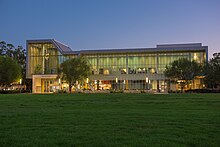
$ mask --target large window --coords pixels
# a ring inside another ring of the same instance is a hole
[[[28,45],[29,50],[28,51],[28,55],[29,61],[28,71],[29,77],[33,74],[53,74],[57,73],[57,68],[59,63],[59,59],[61,59],[62,58],[57,56],[63,56],[59,54],[56,48],[50,43],[32,43]]]
[[[98,62],[99,74],[119,74],[127,71],[123,71],[125,70],[124,69],[126,70],[126,55],[98,55]]]

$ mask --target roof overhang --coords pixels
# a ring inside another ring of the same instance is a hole
[[[58,49],[61,54],[71,54],[73,52],[71,48],[64,44],[57,41],[53,39],[42,39],[38,40],[27,40],[27,44],[38,43],[51,43],[52,44]]]

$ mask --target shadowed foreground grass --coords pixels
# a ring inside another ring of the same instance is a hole
[[[220,145],[220,94],[182,94],[160,95],[134,94],[64,94],[42,95],[23,94],[19,95],[0,95],[0,146],[148,146],[215,146]]]

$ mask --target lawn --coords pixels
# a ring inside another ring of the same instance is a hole
[[[159,94],[155,95],[145,94],[57,94],[45,95],[23,94],[15,95],[0,95],[0,146],[121,146],[211,146],[220,146],[220,94]]]

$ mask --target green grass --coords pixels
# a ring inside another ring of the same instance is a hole
[[[0,146],[121,146],[211,146],[220,146],[220,94],[183,94],[159,95],[137,94],[61,94],[43,95],[19,94],[17,95],[0,95]]]

